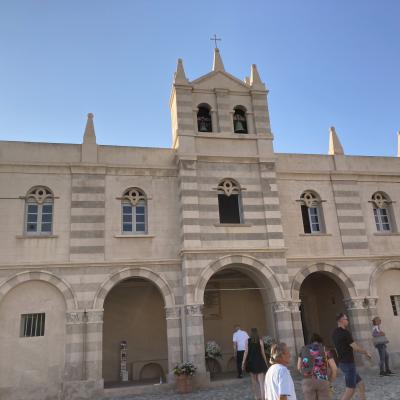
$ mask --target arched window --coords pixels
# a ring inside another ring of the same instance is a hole
[[[125,191],[123,195],[122,202],[122,234],[143,234],[147,233],[147,199],[145,193],[141,189],[135,188],[130,188]]]
[[[325,230],[324,225],[322,208],[321,204],[322,204],[321,200],[318,195],[311,191],[307,191],[302,194],[300,198],[302,218],[303,221],[304,233],[309,234],[323,233]]]
[[[234,109],[233,120],[234,128],[234,132],[237,133],[248,133],[247,126],[246,113],[244,107],[240,106],[236,106]]]
[[[380,192],[373,193],[372,199],[373,211],[376,228],[378,232],[389,232],[394,231],[394,221],[392,209],[391,202],[388,196],[384,193]]]
[[[242,223],[241,206],[241,191],[238,183],[231,179],[225,179],[220,182],[217,188],[218,192],[219,215],[220,219],[220,223],[229,223],[238,224]]]
[[[29,190],[26,197],[25,206],[25,233],[35,235],[52,235],[53,219],[53,211],[54,195],[47,187],[37,186]]]
[[[205,104],[200,104],[198,107],[197,117],[198,131],[201,132],[212,132],[212,122],[210,110],[211,109],[209,105]]]

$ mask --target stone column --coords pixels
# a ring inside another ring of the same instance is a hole
[[[197,118],[198,108],[194,108],[196,109],[193,109],[193,131],[196,133],[198,133],[198,125]]]
[[[102,334],[103,310],[78,310],[67,312],[66,317],[67,322],[66,327],[67,338],[66,347],[64,378],[62,388],[62,395],[63,400],[94,400],[102,397],[103,391],[102,366]]]
[[[252,112],[246,112],[246,116],[247,128],[249,134],[253,134],[257,133],[255,131],[254,117],[254,113]]]
[[[90,309],[92,310],[87,310],[87,324],[85,348],[86,376],[88,380],[102,380],[102,356],[103,350],[102,346],[103,330],[103,310]]]
[[[290,306],[291,312],[292,323],[294,339],[295,346],[295,350],[297,355],[299,354],[301,349],[304,345],[304,338],[301,319],[301,314],[300,309],[301,301],[292,301]]]
[[[180,306],[175,307],[166,307],[165,310],[166,314],[167,332],[168,356],[168,372],[167,376],[168,382],[173,382],[173,368],[178,364],[182,362],[182,346],[181,323]]]
[[[285,342],[290,349],[292,356],[292,362],[294,362],[296,354],[296,346],[294,338],[293,326],[292,321],[292,315],[291,302],[287,301],[280,301],[273,304],[273,309],[275,322],[276,332],[276,339],[280,342]]]
[[[193,363],[197,369],[195,377],[195,384],[199,386],[209,384],[209,374],[206,372],[205,357],[204,336],[202,306],[201,304],[185,305],[186,327],[187,355],[188,361]]]
[[[63,380],[66,381],[85,380],[84,349],[85,332],[86,318],[84,310],[75,310],[66,312],[66,342],[65,361],[64,376]]]
[[[368,311],[368,303],[365,298],[360,298],[353,298],[345,299],[344,301],[350,322],[350,329],[352,333],[353,339],[365,349],[372,354],[374,353],[374,349],[372,344],[371,335],[371,324],[369,320]],[[366,366],[371,366],[366,360],[365,356],[355,353],[355,357],[360,364],[364,364]]]
[[[218,114],[216,110],[211,110],[212,125],[212,129],[213,133],[215,133],[219,132],[218,125]]]

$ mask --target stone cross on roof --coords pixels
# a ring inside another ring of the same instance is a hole
[[[210,38],[210,40],[215,41],[215,48],[218,48],[217,43],[217,41],[221,41],[222,40],[221,38],[217,38],[217,36],[215,33],[213,38]]]

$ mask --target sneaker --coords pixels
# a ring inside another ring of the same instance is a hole
[[[386,376],[386,373],[382,371],[379,373],[380,378],[381,377]]]
[[[390,376],[395,374],[391,371],[391,370],[387,370],[385,373],[386,376]]]

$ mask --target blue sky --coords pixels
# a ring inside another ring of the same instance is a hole
[[[250,64],[257,64],[262,79],[270,90],[269,101],[271,122],[277,152],[304,153],[327,153],[329,126],[334,125],[347,154],[396,156],[397,150],[397,132],[400,128],[400,0],[267,0],[247,2],[234,0],[203,1],[127,0],[3,0],[0,4],[0,140],[10,140],[81,143],[87,112],[94,112],[97,143],[130,146],[171,147],[171,128],[168,101],[177,58],[183,58],[187,77],[192,80],[211,71],[213,44],[209,39],[214,33],[223,38],[220,47],[226,70],[241,79],[250,74]]]

